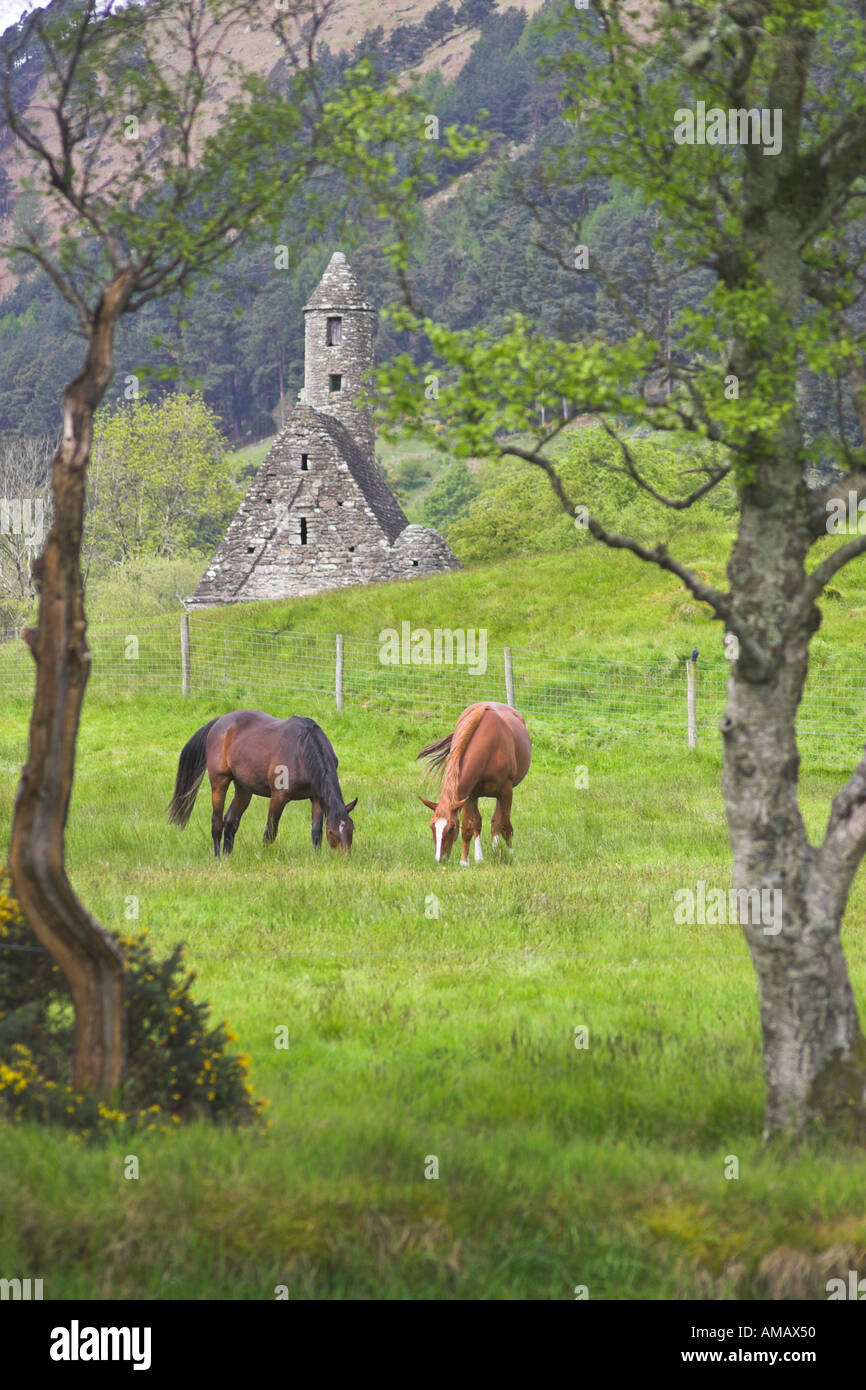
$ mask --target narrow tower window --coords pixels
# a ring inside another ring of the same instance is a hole
[[[342,318],[338,316],[327,318],[326,331],[326,345],[331,346],[336,346],[341,344],[342,338]]]
[[[307,545],[307,521],[305,517],[300,517],[300,541],[301,545]]]
[[[329,389],[331,394],[338,393],[342,391],[342,376],[339,374],[329,374]]]
[[[300,465],[301,471],[308,471],[308,454],[301,454],[301,460]]]

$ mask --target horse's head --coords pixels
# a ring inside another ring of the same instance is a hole
[[[329,808],[326,826],[326,833],[328,842],[333,849],[339,849],[346,853],[351,852],[354,828],[350,813],[356,807],[357,797],[349,803],[341,807]]]
[[[440,800],[438,804],[419,796],[419,800],[433,812],[430,824],[434,840],[435,862],[440,863],[447,859],[459,831],[459,812],[466,803],[468,797],[450,805],[445,801]]]

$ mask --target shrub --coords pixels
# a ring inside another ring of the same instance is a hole
[[[422,515],[425,524],[439,530],[447,536],[450,526],[468,513],[470,505],[478,493],[478,487],[464,460],[456,460],[439,477],[424,501]]]
[[[478,493],[468,504],[468,511],[448,528],[448,538],[463,563],[491,561],[515,555],[574,548],[588,540],[588,532],[574,527],[573,520],[564,513],[544,473],[532,464],[507,459],[485,463],[475,476]],[[672,512],[660,505],[629,476],[616,443],[597,426],[575,428],[564,438],[555,464],[567,496],[577,505],[585,505],[602,524],[614,531],[625,531],[654,545],[661,522],[667,536],[674,534],[674,527],[704,521],[731,519],[736,505],[733,487],[725,482],[685,513]],[[663,495],[684,496],[701,481],[695,470],[698,466],[723,462],[718,448],[702,441],[684,450],[675,450],[667,439],[633,438],[628,442],[642,476]]]
[[[235,1124],[260,1124],[267,1101],[255,1100],[247,1076],[248,1058],[226,1050],[236,1039],[224,1021],[214,1025],[209,1019],[209,1006],[192,998],[191,988],[196,975],[185,968],[183,948],[178,945],[166,958],[158,959],[144,938],[112,933],[123,949],[126,961],[127,1075],[119,1096],[112,1106],[92,1094],[76,1092],[70,1081],[74,1016],[64,977],[47,952],[42,951],[20,914],[8,874],[0,867],[0,1111],[10,1118],[62,1125],[80,1136],[97,1136],[115,1131],[119,1125],[165,1128],[196,1118]]]

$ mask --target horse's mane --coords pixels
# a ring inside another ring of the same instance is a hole
[[[487,703],[471,706],[461,714],[454,732],[442,739],[427,746],[418,753],[417,759],[426,758],[431,772],[444,769],[443,796],[447,790],[452,791],[458,779],[461,759],[464,752],[481,719],[488,708]]]
[[[312,789],[316,797],[328,809],[335,807],[339,808],[345,805],[338,779],[336,758],[322,729],[311,719],[300,717],[305,727],[303,737],[307,761],[307,769]]]

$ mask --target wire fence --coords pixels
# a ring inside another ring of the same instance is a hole
[[[435,733],[473,701],[489,699],[513,703],[530,722],[599,742],[631,734],[673,746],[687,743],[691,716],[694,737],[716,739],[725,703],[727,663],[709,664],[674,658],[648,663],[547,655],[527,650],[488,646],[479,633],[402,632],[390,644],[339,634],[270,633],[183,615],[180,622],[92,626],[87,635],[93,658],[89,688],[106,695],[141,692],[213,696],[226,709],[254,702],[277,714],[306,713],[323,720],[335,708],[412,712],[436,720]],[[858,754],[866,737],[866,671],[824,665],[810,674],[799,715],[798,736],[802,748],[814,743],[824,754],[832,744],[846,759]],[[18,633],[0,631],[0,693],[22,696],[33,692],[34,660]]]

